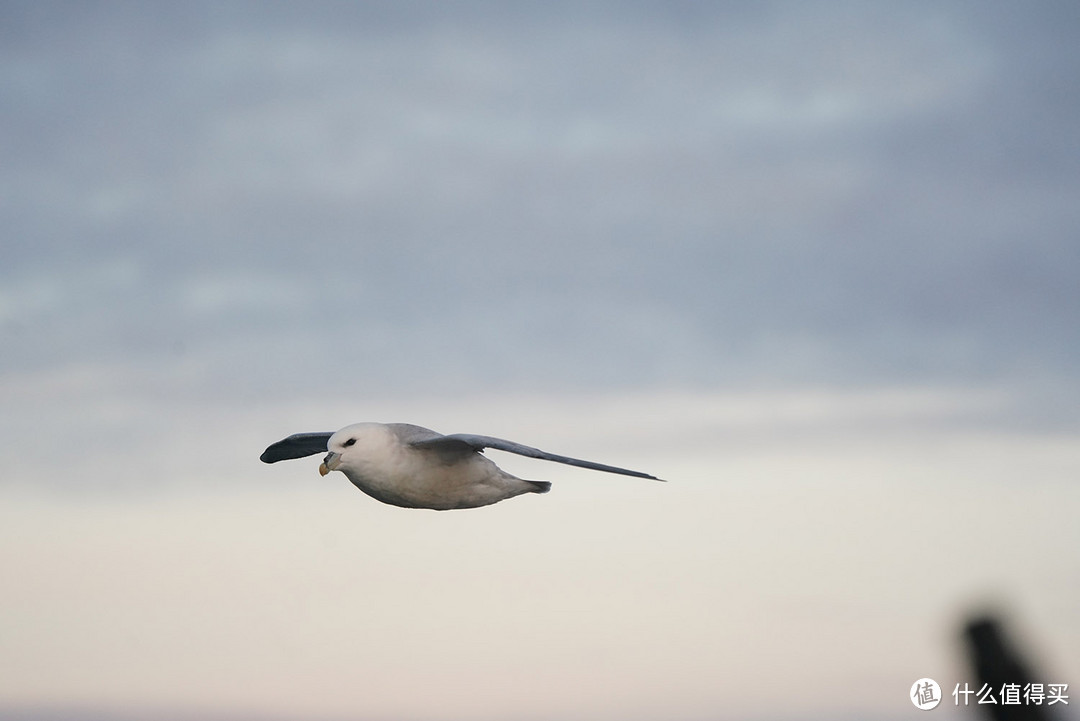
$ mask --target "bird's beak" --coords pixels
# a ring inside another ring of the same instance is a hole
[[[341,456],[339,453],[331,452],[328,453],[319,467],[319,472],[321,476],[325,476],[330,472],[336,470],[339,466],[341,462]]]

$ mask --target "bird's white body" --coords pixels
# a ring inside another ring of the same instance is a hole
[[[329,470],[340,470],[360,490],[379,501],[400,507],[445,510],[480,507],[526,493],[541,493],[547,490],[548,484],[523,480],[501,470],[494,462],[477,452],[465,455],[433,449],[419,449],[408,444],[407,438],[425,429],[397,424],[360,423],[346,427],[333,435],[327,445],[330,461],[324,465]]]
[[[379,501],[400,507],[443,510],[481,507],[526,493],[547,493],[550,482],[523,480],[503,471],[481,453],[486,447],[528,457],[617,474],[660,480],[648,474],[547,452],[515,442],[489,436],[470,434],[443,435],[419,426],[401,423],[357,423],[335,432],[297,433],[270,445],[259,458],[268,464],[329,451],[319,469],[322,476],[339,469],[360,490]]]

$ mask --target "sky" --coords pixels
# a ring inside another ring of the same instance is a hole
[[[998,613],[1048,682],[1080,683],[1080,204],[1080,10],[1073,2],[809,2],[658,3],[0,2],[0,557],[0,716],[37,721],[374,720],[902,719],[921,713],[904,698],[916,678],[935,677],[946,691],[969,679],[958,634],[972,613]],[[554,483],[552,492],[466,512],[407,511],[375,503],[337,474],[319,479],[314,458],[266,467],[256,459],[266,445],[293,432],[333,430],[356,421],[411,422],[445,432],[482,433],[662,476],[665,485],[490,453],[509,472]],[[946,697],[937,716],[970,719]]]

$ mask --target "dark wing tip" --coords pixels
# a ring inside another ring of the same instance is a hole
[[[286,456],[282,455],[280,449],[275,444],[270,446],[260,455],[259,460],[265,463],[270,464],[289,458]]]
[[[262,462],[269,464],[284,460],[300,458],[321,453],[327,451],[327,442],[334,433],[328,432],[320,432],[316,433],[301,433],[292,435],[267,447],[259,457]]]

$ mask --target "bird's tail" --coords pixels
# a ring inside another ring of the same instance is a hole
[[[543,481],[526,481],[531,484],[534,488],[532,492],[537,493],[546,493],[550,490],[551,486],[551,482]]]

